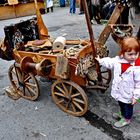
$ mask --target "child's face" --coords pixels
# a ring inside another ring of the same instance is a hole
[[[125,60],[126,59],[128,62],[133,62],[134,61],[138,58],[139,54],[139,52],[137,52],[134,50],[133,50],[129,52],[125,52],[123,56]]]

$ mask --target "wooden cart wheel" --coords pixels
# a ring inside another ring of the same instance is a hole
[[[74,83],[75,82],[60,80],[62,81],[56,81],[52,86],[52,97],[57,106],[62,110],[67,113],[74,116],[81,116],[86,113],[86,112],[88,108],[88,101],[87,96],[84,91],[78,84]]]
[[[35,77],[32,73],[29,73],[27,74],[21,71],[20,68],[14,65],[10,66],[10,67],[8,72],[10,81],[13,87],[17,92],[19,95],[26,99],[31,100],[32,100],[32,101],[37,99],[39,95],[40,92],[38,83]]]
[[[100,70],[101,70],[101,74],[103,83],[104,84],[108,85],[110,83],[111,79],[111,71],[110,70],[103,67],[101,67]]]

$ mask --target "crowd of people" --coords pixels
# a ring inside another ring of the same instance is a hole
[[[88,8],[89,16],[92,23],[93,18],[95,19],[98,24],[102,23],[101,22],[101,19],[106,19],[107,21],[110,17],[116,5],[116,2],[112,0],[107,1],[105,0],[86,0]],[[128,4],[126,4],[125,8],[122,13],[120,19],[119,17],[118,24],[119,22],[123,24],[128,24],[128,20],[130,5]],[[83,7],[82,0],[80,0],[80,14],[84,13]]]
[[[101,22],[101,18],[102,19],[108,20],[110,17],[116,5],[116,0],[86,0],[88,8],[89,16],[91,22],[92,24],[93,17],[98,24],[102,23]],[[127,0],[121,0],[122,4],[125,4],[125,7],[122,13],[117,22],[118,23],[124,24],[128,24],[129,22],[129,16],[131,16],[133,18],[132,16],[134,16],[134,13],[131,9],[130,11],[131,7],[135,7],[135,11],[138,12],[140,11],[140,0],[133,0],[135,1]],[[71,14],[75,14],[76,10],[76,0],[70,0],[70,12]],[[79,3],[79,15],[83,14],[84,13],[83,0],[80,0]]]

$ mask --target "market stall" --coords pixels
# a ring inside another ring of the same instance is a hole
[[[1,0],[0,3],[0,20],[6,19],[19,17],[31,15],[34,15],[36,11],[35,8],[34,1],[32,0]],[[44,1],[42,0],[38,0],[38,5],[39,9],[43,9],[45,8],[44,3]]]

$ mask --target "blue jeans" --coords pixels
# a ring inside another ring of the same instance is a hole
[[[70,13],[75,13],[76,11],[76,0],[70,0]]]
[[[133,114],[133,105],[132,104],[128,104],[118,101],[120,107],[121,115],[126,119],[131,119]]]

